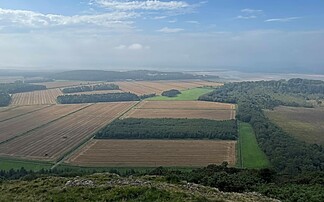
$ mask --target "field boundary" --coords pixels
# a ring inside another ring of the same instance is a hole
[[[94,104],[89,104],[91,105],[87,105],[83,107],[65,115],[53,120],[39,126],[27,131],[17,135],[13,137],[8,139],[1,142],[0,141],[0,145],[7,143],[17,138],[27,135],[32,132],[39,129],[52,123],[68,116],[78,112],[84,109],[93,105]],[[50,105],[53,106],[55,105]]]

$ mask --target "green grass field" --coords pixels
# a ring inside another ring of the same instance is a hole
[[[155,101],[163,101],[172,100],[185,101],[198,100],[198,99],[200,96],[213,91],[213,88],[192,88],[194,89],[184,90],[180,92],[182,93],[175,97],[157,96],[155,97],[149,98],[146,100]]]
[[[31,170],[35,171],[40,170],[43,168],[45,169],[49,169],[51,168],[53,164],[45,162],[36,161],[20,160],[5,158],[0,158],[0,170],[21,169],[20,168],[24,167],[27,170]]]
[[[269,167],[271,166],[266,156],[263,152],[259,147],[254,133],[253,129],[250,124],[241,122],[240,124],[239,122],[239,152],[238,165],[239,167],[248,168],[262,168]]]

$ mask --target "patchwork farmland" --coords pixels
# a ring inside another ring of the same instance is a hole
[[[226,120],[235,119],[235,105],[231,104],[218,103],[214,102],[192,101],[143,101],[138,105],[123,116],[122,118],[191,118],[195,119],[199,118],[217,120]]]
[[[78,111],[44,126],[33,130],[19,137],[0,145],[0,156],[11,156],[30,159],[55,161],[67,152],[80,144],[87,138],[91,137],[93,133],[119,116],[135,104],[135,102],[123,102],[119,103],[98,104],[89,105]]]
[[[89,81],[55,81],[51,82],[37,83],[36,84],[40,85],[44,85],[49,89],[60,88],[73,86],[86,85],[95,83],[97,82]]]
[[[20,105],[41,105],[52,104],[56,104],[56,98],[60,95],[62,95],[62,93],[60,89],[50,89],[48,90],[44,90],[29,92],[13,94],[12,98],[12,102],[11,104],[15,106]]]
[[[235,165],[235,153],[236,141],[220,141],[194,140],[93,140],[89,144],[84,147],[81,151],[73,155],[67,162],[74,165],[89,166],[125,167],[146,167],[169,166],[189,167],[206,166],[209,164],[219,164],[226,160],[231,165]]]

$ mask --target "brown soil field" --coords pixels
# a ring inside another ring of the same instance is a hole
[[[124,167],[148,167],[167,166],[194,167],[206,166],[209,164],[219,164],[226,161],[231,165],[235,165],[235,153],[236,141],[185,140],[93,140],[78,152],[73,155],[67,162],[75,165],[90,166]]]
[[[300,140],[304,141],[308,143],[319,144],[324,145],[324,108],[320,107],[316,108],[289,107],[281,106],[276,108],[273,110],[266,110],[265,113],[270,119],[285,131],[294,137]]]
[[[19,116],[36,111],[44,108],[49,106],[47,105],[35,105],[31,106],[25,106],[13,107],[9,107],[5,110],[0,111],[0,122],[4,121],[5,120],[11,119],[15,117]]]
[[[14,137],[22,134],[41,126],[61,117],[73,112],[86,106],[84,105],[52,105],[54,106],[46,107],[37,111],[23,115],[4,121],[0,122],[0,143]]]
[[[86,85],[94,83],[95,83],[97,82],[89,81],[54,81],[52,82],[36,83],[35,84],[41,85],[45,85],[46,87],[50,89],[55,88],[60,88],[73,86]]]
[[[198,80],[171,81],[141,81],[119,82],[114,83],[118,85],[119,85],[121,90],[125,92],[131,92],[139,95],[155,93],[155,94],[159,95],[164,91],[172,89],[184,90],[192,88],[200,87],[205,86],[208,84],[208,86],[217,86],[222,85],[222,84],[214,82],[210,82]]]
[[[56,104],[56,100],[59,95],[62,95],[62,93],[60,89],[48,89],[50,90],[45,90],[37,91],[22,93],[13,94],[12,98],[12,102],[11,105],[37,105],[52,104]]]
[[[125,114],[122,118],[195,118],[199,118],[217,120],[224,120],[235,119],[235,105],[223,103],[210,102],[196,101],[143,101],[138,105],[134,108]]]
[[[21,158],[52,161],[56,160],[69,151],[76,147],[86,139],[92,136],[96,131],[105,126],[133,106],[137,102],[121,102],[117,103],[97,104],[91,105],[77,112],[55,121],[8,142],[0,145],[0,155],[5,156],[13,156]]]

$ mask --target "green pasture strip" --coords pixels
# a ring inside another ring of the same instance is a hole
[[[177,95],[179,96],[174,97],[158,96],[146,99],[146,100],[153,101],[166,101],[170,100],[170,101],[174,100],[179,101],[187,101],[198,100],[198,99],[200,96],[213,91],[215,89],[211,88],[192,88],[194,89],[185,90],[181,91],[181,94]]]
[[[53,164],[49,162],[39,161],[29,160],[25,160],[9,158],[1,157],[0,160],[0,170],[5,170],[7,171],[11,169],[15,169],[15,170],[19,169],[23,167],[27,170],[31,170],[36,171],[43,169],[50,169]]]

